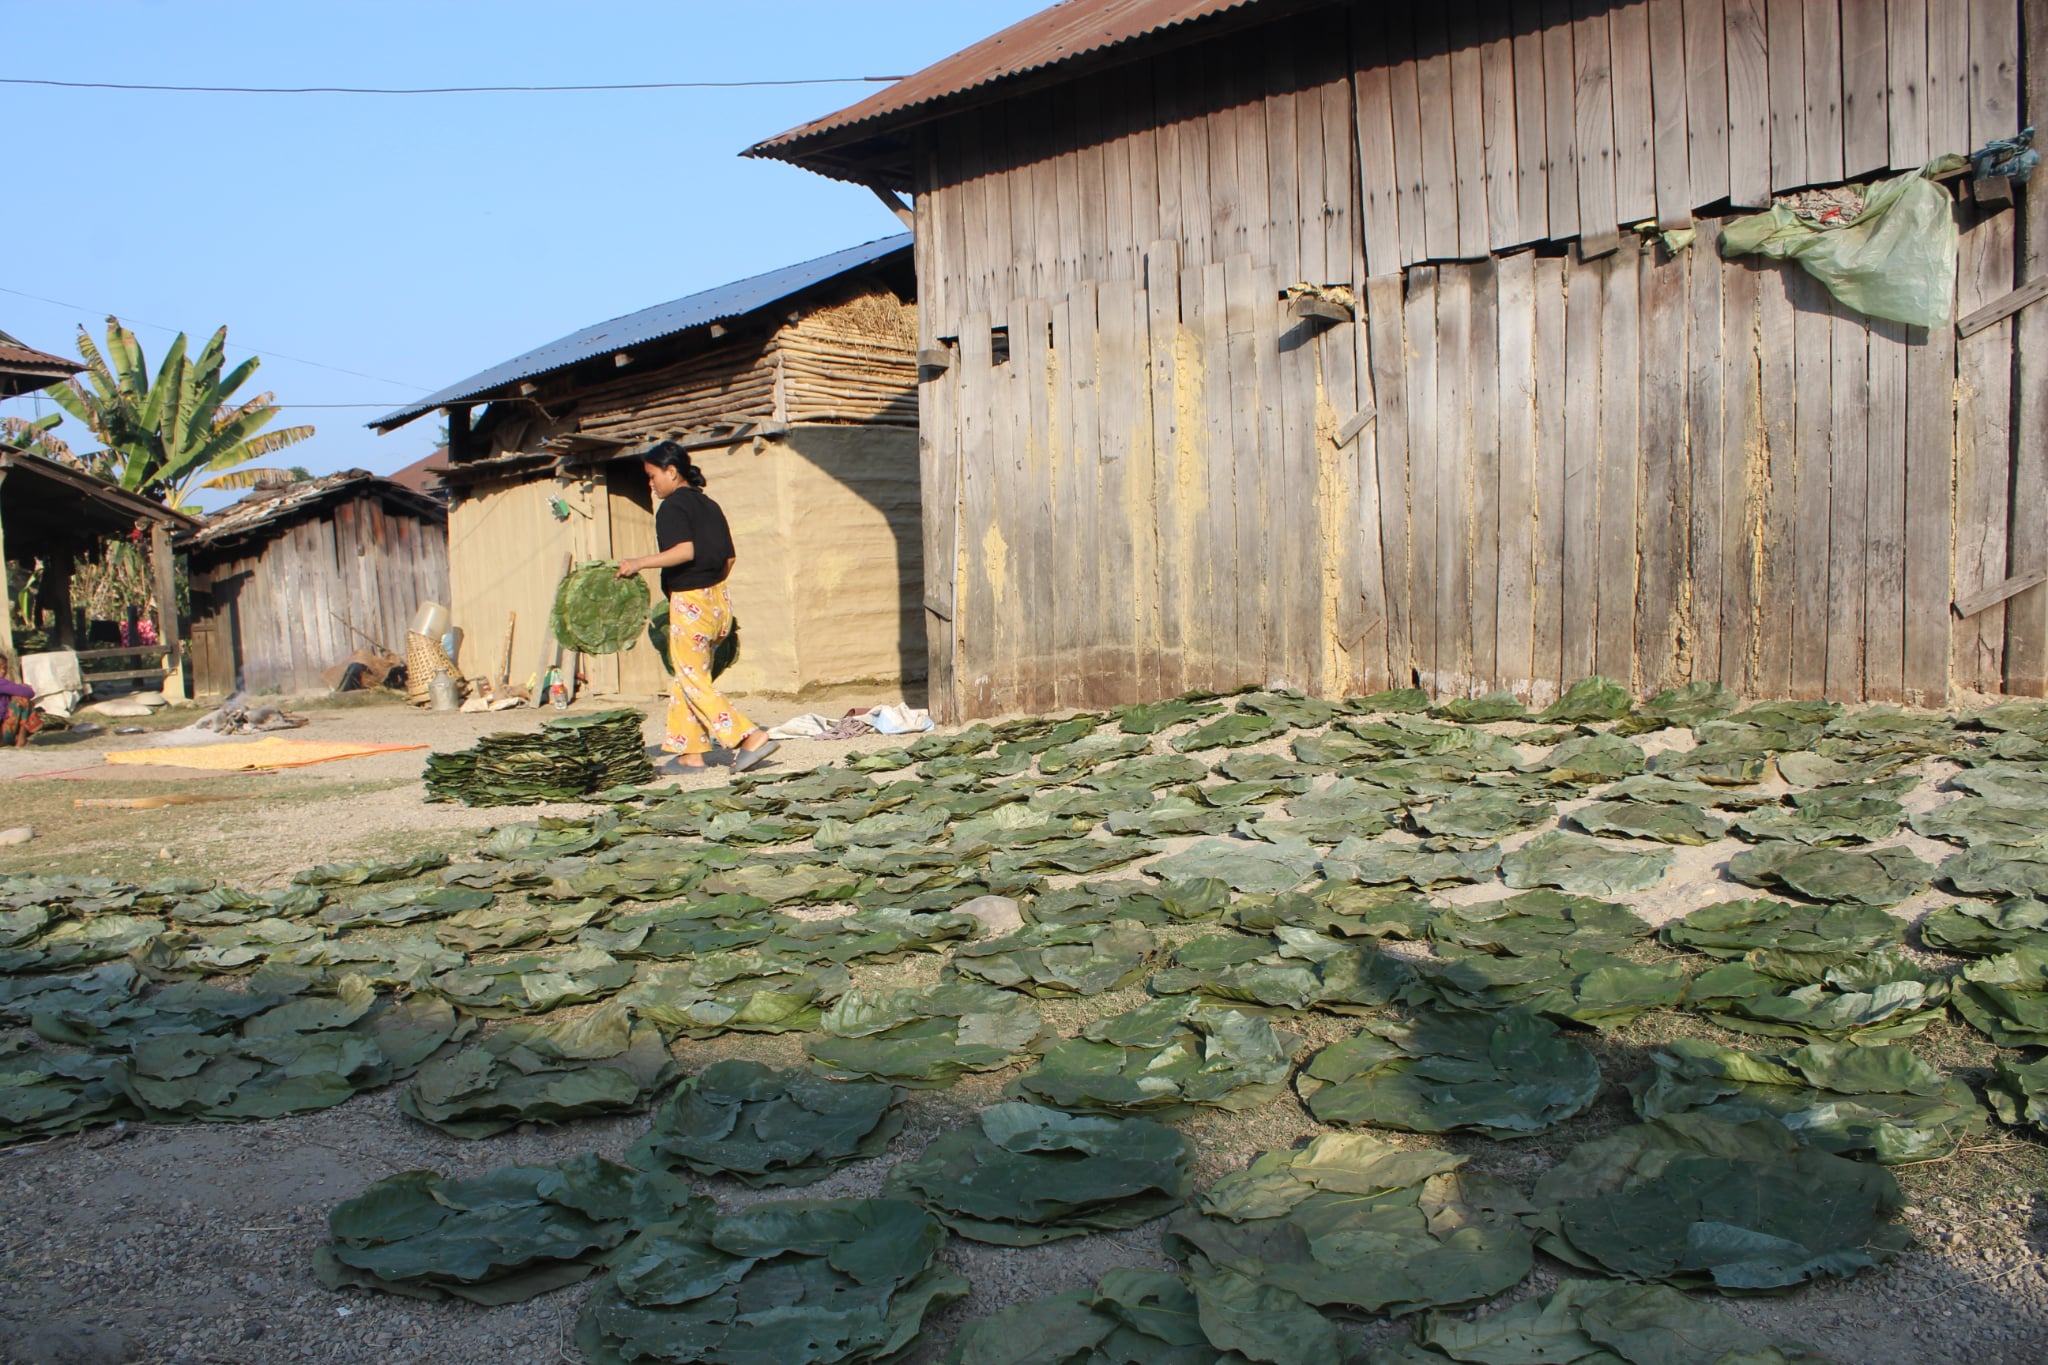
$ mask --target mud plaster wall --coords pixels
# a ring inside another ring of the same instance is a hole
[[[921,536],[916,434],[908,429],[845,425],[796,426],[782,439],[700,452],[695,456],[732,528],[738,559],[729,585],[742,627],[741,657],[721,681],[733,692],[792,696],[865,681],[890,686],[905,680],[905,660],[910,660],[910,680],[924,675]]]

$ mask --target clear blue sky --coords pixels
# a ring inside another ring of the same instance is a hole
[[[153,365],[177,329],[201,338],[226,323],[232,355],[266,353],[250,391],[273,390],[281,404],[377,404],[288,410],[278,424],[311,422],[319,433],[280,459],[322,472],[357,466],[388,473],[431,450],[436,416],[378,438],[362,422],[522,351],[609,317],[901,230],[869,193],[778,163],[739,159],[742,147],[868,95],[878,86],[837,85],[748,90],[388,97],[199,95],[0,86],[0,124],[9,130],[11,204],[0,262],[1,331],[68,357],[80,322],[99,336],[109,310],[135,328]],[[798,3],[539,3],[535,0],[286,0],[100,0],[92,5],[0,0],[0,75],[64,80],[249,86],[570,84],[907,74],[1045,6],[1051,0],[802,0]],[[0,403],[0,415],[34,415],[31,399]],[[58,434],[89,447],[85,430],[69,420]]]

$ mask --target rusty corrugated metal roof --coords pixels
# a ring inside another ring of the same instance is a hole
[[[81,371],[84,367],[81,363],[37,350],[24,344],[4,331],[0,331],[0,374],[15,382],[0,379],[0,396],[10,396],[59,382]]]
[[[1065,0],[895,83],[860,103],[800,126],[749,148],[745,155],[794,161],[831,175],[832,169],[809,162],[804,153],[822,144],[875,134],[897,124],[916,121],[933,105],[1005,79],[1051,67],[1215,15],[1260,4],[1267,0]]]

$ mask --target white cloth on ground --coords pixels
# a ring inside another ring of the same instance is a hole
[[[84,697],[86,687],[77,654],[71,650],[23,654],[20,659],[21,681],[34,690],[36,708],[66,719]]]

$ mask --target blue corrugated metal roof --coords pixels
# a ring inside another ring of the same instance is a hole
[[[911,246],[911,235],[899,234],[699,293],[606,321],[529,351],[366,424],[382,432],[400,426],[436,408],[480,396],[509,383],[533,377],[598,356],[706,324],[748,313]]]

